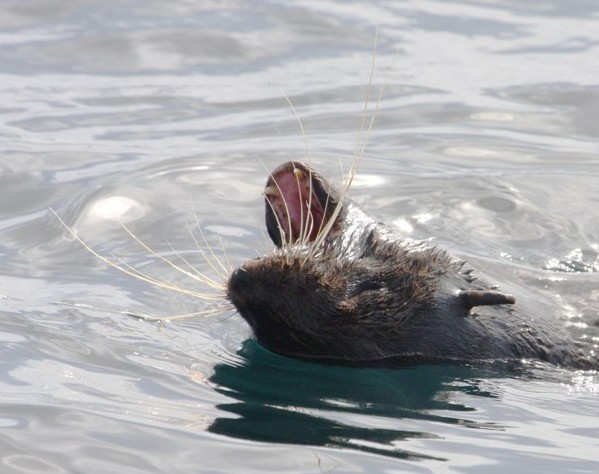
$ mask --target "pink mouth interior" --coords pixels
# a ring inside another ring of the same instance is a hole
[[[313,241],[323,226],[325,217],[323,208],[310,186],[310,176],[304,172],[299,178],[291,169],[284,169],[274,174],[268,184],[275,187],[280,191],[280,196],[271,195],[267,196],[278,218],[278,222],[285,234],[286,243],[294,243],[306,236],[308,241]]]

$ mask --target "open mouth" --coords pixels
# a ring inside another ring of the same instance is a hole
[[[286,162],[270,174],[264,191],[266,210],[266,224],[269,235],[277,247],[299,243],[306,243],[314,241],[325,228],[334,207],[331,197],[316,174],[305,164],[298,162]]]

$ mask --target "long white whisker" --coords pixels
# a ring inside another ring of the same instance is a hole
[[[205,274],[201,272],[196,268],[182,255],[176,250],[174,248],[171,243],[167,239],[167,242],[171,250],[174,254],[178,258],[188,266],[200,282],[212,288],[216,289],[223,290],[224,288],[222,283],[215,280]]]
[[[284,91],[281,91],[291,109],[299,125],[306,147],[306,160],[309,165],[311,164],[311,154],[308,137],[299,114],[291,101]],[[309,238],[310,233],[305,233],[309,226],[307,216],[304,226],[304,220],[303,203],[300,198],[300,234],[298,237],[298,242],[301,246],[306,244]],[[312,193],[311,165],[309,167],[310,193],[307,205],[308,213],[311,213]],[[299,181],[298,184],[298,192],[301,197],[301,193],[299,189]]]
[[[281,248],[286,248],[292,245],[291,239],[292,235],[292,229],[291,218],[288,206],[281,188],[276,180],[272,174],[268,170],[264,162],[261,159],[260,162],[272,179],[283,201],[283,202],[287,216],[287,223],[290,237],[290,241],[288,242],[284,233],[283,227],[281,223],[275,210],[274,206],[266,194],[265,197],[275,217],[281,236]]]
[[[202,282],[203,280],[195,274],[188,271],[161,255],[136,236],[124,223],[120,223],[121,227],[144,249],[150,253],[153,256],[159,259],[178,272],[195,280]]]
[[[225,261],[226,267],[229,269],[227,273],[228,274],[233,270],[233,266],[230,259],[223,241],[221,235],[219,235],[218,238],[221,249],[221,251],[223,254]]]
[[[376,61],[376,55],[378,39],[378,27],[375,30],[375,38],[373,46],[372,60],[371,65],[368,82],[367,91],[362,114],[360,126],[360,130],[356,139],[356,144],[354,148],[354,160],[352,161],[352,165],[350,169],[350,176],[352,171],[354,168],[354,163],[356,160],[358,155],[358,151],[360,148],[360,144],[363,140],[364,126],[365,126],[368,114],[368,110],[372,88],[373,79]]]
[[[287,246],[286,236],[283,230],[283,228],[278,215],[275,210],[274,206],[268,197],[269,196],[265,196],[265,199],[267,203],[271,209],[274,216],[277,224],[277,228],[279,232],[281,240],[281,247],[284,248]]]
[[[300,227],[299,225],[300,232],[295,243],[302,244],[305,238],[304,231],[304,205],[302,199],[300,178],[303,174],[302,171],[295,167],[295,162],[293,162],[293,167],[294,165],[293,171],[295,178],[297,186],[299,207],[300,207]],[[290,239],[293,240],[293,234]],[[299,175],[297,174],[299,170]]]
[[[282,89],[281,92],[291,109],[297,121],[303,136],[305,144],[308,163],[311,159],[311,155],[309,143],[303,124],[294,106],[289,98],[285,92]]]
[[[353,163],[349,175],[348,183],[346,187],[348,190],[357,173],[357,169],[358,169],[362,159],[369,140],[382,99],[385,90],[388,83],[389,76],[395,61],[396,55],[394,58],[385,75],[383,86],[380,89],[377,99],[375,108],[371,116],[370,122],[367,129],[365,139],[363,140],[361,148],[356,160]]]
[[[218,307],[195,312],[176,315],[162,317],[162,316],[137,315],[132,313],[128,313],[124,312],[123,314],[130,315],[134,317],[138,317],[146,321],[157,322],[169,322],[171,321],[187,319],[195,317],[208,317],[217,315],[234,309],[234,305],[230,304]]]
[[[319,228],[313,243],[309,248],[306,256],[302,263],[302,265],[306,263],[309,259],[313,257],[317,250],[316,241],[321,242],[324,238],[321,241],[320,237],[323,233],[323,224],[325,221],[324,216],[326,216],[328,208],[330,201],[330,197],[327,193],[327,196],[323,212],[323,218],[320,222]]]
[[[309,238],[312,233],[313,228],[314,224],[314,217],[312,212],[313,190],[312,171],[311,166],[308,167],[309,173],[308,171],[309,189],[309,195],[307,203],[306,202],[309,217],[310,219],[310,223],[306,222],[306,232],[304,232],[304,238],[301,242],[303,246],[309,242]]]
[[[285,211],[286,212],[288,229],[289,236],[288,240],[286,237],[286,245],[291,246],[293,245],[293,230],[290,209],[283,192],[277,181],[273,175],[273,181],[279,192],[284,205]]]
[[[220,260],[215,254],[205,235],[199,222],[193,201],[191,201],[192,207],[192,211],[195,221],[197,230],[199,231],[206,249],[207,248],[211,258],[208,257],[204,248],[198,242],[193,232],[190,232],[198,250],[204,259],[213,270],[223,279],[230,273],[230,269],[226,268]]]
[[[165,316],[161,316],[146,314],[125,310],[121,310],[116,308],[94,304],[76,303],[63,301],[55,304],[71,306],[78,308],[84,308],[92,310],[114,314],[119,314],[141,320],[160,323],[161,322],[167,322],[174,320],[189,318],[197,316],[206,317],[217,315],[235,309],[232,304],[226,303],[213,308],[195,312],[177,315]]]
[[[57,213],[51,207],[50,210],[55,216],[71,236],[91,254],[107,265],[127,275],[159,287],[172,291],[210,301],[223,301],[223,296],[219,295],[199,292],[188,290],[150,276],[133,267],[121,259],[115,257],[116,263],[93,249],[71,229]],[[149,252],[156,256],[158,255],[150,249]]]
[[[364,129],[367,119],[371,93],[372,93],[374,72],[376,64],[376,57],[378,38],[378,27],[375,31],[375,40],[373,46],[372,60],[370,69],[365,101],[360,124],[360,130],[357,137],[352,162],[341,191],[341,202],[343,202],[350,188],[362,158],[371,128],[367,128],[365,137],[364,135]],[[378,109],[378,102],[372,116],[374,117]],[[369,122],[372,126],[373,121]]]
[[[223,273],[222,264],[220,263],[215,264],[211,258],[207,255],[206,251],[202,248],[195,235],[191,227],[187,226],[190,235],[195,244],[196,248],[200,253],[201,256],[207,264],[223,281],[227,274]],[[218,262],[218,259],[215,260]]]
[[[341,190],[339,202],[333,212],[322,232],[313,242],[313,248],[320,246],[332,228],[347,196],[350,187],[354,179],[364,154],[379,108],[389,77],[391,71],[397,56],[397,53],[386,73],[383,85],[378,95],[376,104],[368,125],[364,139],[359,139],[354,152],[354,158],[345,183]],[[375,65],[377,36],[375,36],[375,43],[373,51],[373,59],[370,72],[364,111],[361,122],[361,128],[359,136],[362,137],[364,124],[366,123],[367,109],[373,80]]]
[[[180,287],[163,280],[158,279],[144,273],[134,267],[122,259],[117,257],[113,257],[120,264],[116,264],[107,259],[103,261],[110,266],[128,275],[129,275],[158,287],[206,300],[211,301],[222,301],[222,296],[208,293],[198,292]],[[89,250],[92,250],[88,247],[85,247]],[[94,253],[97,257],[99,254]]]

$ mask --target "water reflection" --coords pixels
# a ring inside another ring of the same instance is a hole
[[[466,415],[476,410],[460,401],[459,393],[495,399],[498,395],[481,387],[481,379],[491,376],[498,377],[498,371],[458,366],[424,366],[396,370],[380,369],[362,369],[328,366],[302,362],[276,355],[263,348],[253,340],[248,340],[238,354],[242,357],[238,364],[218,364],[209,380],[216,390],[235,400],[217,407],[226,414],[213,422],[208,431],[238,438],[257,441],[359,449],[365,452],[407,459],[444,459],[433,454],[413,451],[401,443],[407,440],[440,438],[434,425],[441,423],[472,428],[502,430],[500,424],[475,422]]]

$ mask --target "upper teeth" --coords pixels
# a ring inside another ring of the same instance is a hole
[[[271,185],[266,187],[265,186],[263,193],[265,196],[269,196],[278,197],[281,195],[280,191],[277,186]]]

